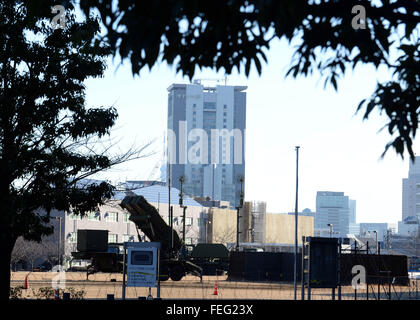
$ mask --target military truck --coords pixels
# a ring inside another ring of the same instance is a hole
[[[126,196],[119,205],[130,213],[129,219],[136,225],[139,242],[142,241],[139,231],[141,230],[151,242],[161,242],[160,257],[160,280],[163,281],[170,279],[174,281],[180,281],[187,273],[202,278],[202,268],[196,264],[192,263],[186,255],[181,253],[185,251],[184,244],[175,230],[167,225],[160,215],[156,208],[149,204],[143,196]],[[77,241],[77,252],[72,252],[73,259],[90,261],[87,267],[87,277],[91,274],[98,272],[123,272],[123,244],[108,244],[108,230],[78,230]]]
[[[202,268],[189,260],[185,255],[181,255],[181,252],[184,248],[184,244],[175,230],[166,224],[155,207],[148,203],[143,196],[129,195],[124,198],[120,205],[130,213],[129,219],[136,225],[139,241],[142,241],[139,232],[140,229],[151,242],[161,242],[160,257],[160,280],[163,281],[170,279],[174,281],[179,281],[187,274],[195,275],[201,278],[202,274]]]
[[[87,279],[90,273],[91,274],[98,272],[122,272],[123,268],[123,255],[120,251],[121,244],[108,243],[108,230],[101,230],[79,229],[77,232],[77,252],[72,252],[72,256],[74,260],[80,260],[89,261],[85,269],[87,273]],[[74,269],[71,265],[70,270]]]
[[[191,261],[199,266],[203,269],[203,275],[221,275],[228,271],[229,267],[229,252],[225,245],[218,243],[202,243],[195,245],[190,255]]]

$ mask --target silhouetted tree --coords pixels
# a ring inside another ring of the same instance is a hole
[[[11,255],[11,259],[10,262],[15,272],[16,270],[17,264],[24,261],[25,259],[26,252],[25,247],[25,241],[23,237],[19,237],[15,242],[15,244]]]
[[[76,24],[70,21],[66,29],[52,32],[49,21],[54,16],[50,8],[58,3],[52,0],[17,0],[0,3],[0,138],[1,164],[0,168],[1,226],[0,249],[3,255],[0,264],[0,278],[1,298],[5,298],[8,288],[10,253],[16,237],[38,238],[51,230],[43,225],[47,218],[34,213],[36,208],[44,207],[47,213],[54,207],[66,209],[72,206],[77,213],[89,210],[97,204],[104,195],[109,196],[113,189],[106,183],[89,185],[84,193],[74,187],[75,180],[68,180],[82,171],[95,171],[110,166],[109,158],[97,155],[86,157],[73,142],[97,134],[101,137],[108,132],[116,117],[115,109],[88,109],[84,107],[83,81],[87,76],[101,76],[104,66],[101,59],[109,52],[101,43],[108,42],[111,54],[130,61],[133,74],[137,74],[145,66],[151,67],[161,60],[176,65],[177,70],[191,78],[198,68],[207,67],[231,73],[234,68],[248,76],[252,63],[261,74],[266,52],[273,38],[285,38],[290,41],[300,39],[288,75],[295,77],[307,75],[318,69],[337,90],[337,79],[358,64],[372,64],[377,68],[384,65],[393,75],[392,80],[379,84],[372,96],[359,104],[358,110],[364,107],[366,119],[375,108],[383,111],[389,119],[387,128],[393,139],[385,148],[393,147],[402,157],[406,148],[413,160],[412,140],[418,127],[420,59],[418,25],[420,21],[420,5],[418,0],[318,0],[229,0],[198,1],[192,0],[160,0],[146,1],[124,0],[97,0],[59,1],[70,10],[75,2],[88,17],[92,11],[98,13],[105,28],[102,36],[90,41],[100,27],[89,18],[85,23]],[[366,11],[366,29],[353,29],[352,22],[355,17],[351,9],[360,4]],[[42,42],[31,37],[31,32],[40,34],[46,39]]]
[[[384,153],[392,146],[402,157],[406,147],[413,160],[412,140],[417,132],[420,101],[420,42],[419,38],[420,0],[318,0],[283,0],[279,1],[265,0],[218,0],[206,1],[184,0],[158,0],[150,1],[122,0],[80,0],[80,6],[86,15],[93,10],[99,13],[105,27],[104,40],[110,44],[112,53],[130,61],[133,73],[137,74],[145,66],[152,67],[158,60],[177,65],[175,69],[192,78],[197,68],[208,67],[230,74],[234,67],[248,76],[252,62],[260,74],[262,71],[261,61],[266,61],[265,50],[269,49],[271,40],[275,38],[284,38],[290,41],[299,40],[288,74],[294,77],[301,75],[306,76],[317,69],[325,78],[325,84],[330,83],[337,91],[337,80],[349,69],[353,68],[360,63],[386,67],[393,76],[392,80],[378,84],[371,97],[362,101],[357,110],[364,108],[366,119],[375,108],[386,114],[389,119],[386,127],[393,139],[386,145]],[[365,20],[361,11],[352,11],[362,6],[366,14]]]
[[[84,80],[90,77],[101,77],[105,68],[104,59],[110,53],[109,48],[91,41],[100,28],[98,21],[91,19],[78,23],[72,15],[68,14],[66,28],[54,30],[50,22],[28,15],[29,8],[35,2],[3,1],[0,5],[0,300],[9,299],[11,253],[17,238],[22,236],[27,240],[40,242],[43,236],[52,233],[53,228],[50,222],[50,213],[53,209],[71,211],[76,214],[82,214],[95,209],[112,195],[113,187],[107,182],[85,183],[87,176],[132,158],[140,157],[144,149],[136,150],[132,149],[122,155],[110,156],[104,144],[100,144],[101,138],[108,135],[117,117],[114,107],[86,108],[85,103],[85,93]]]

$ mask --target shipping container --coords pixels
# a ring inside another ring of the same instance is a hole
[[[108,248],[108,230],[93,230],[83,229],[77,231],[77,250],[80,252],[107,252]]]

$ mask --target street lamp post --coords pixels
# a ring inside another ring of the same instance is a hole
[[[294,257],[294,300],[298,299],[297,298],[297,260],[298,240],[298,170],[299,150],[300,146],[296,146],[295,148],[296,152],[296,187],[295,208],[295,236]]]
[[[242,177],[238,180],[241,184],[240,199],[239,206],[236,207],[237,211],[237,223],[236,242],[236,251],[239,251],[239,234],[241,233],[239,230],[240,213],[240,210],[243,206],[244,196],[243,187],[243,183],[244,179]]]
[[[57,255],[58,261],[58,265],[61,265],[61,255],[60,251],[61,247],[61,230],[62,226],[61,221],[62,221],[62,217],[55,217],[56,220],[59,220],[59,231],[58,242]]]
[[[375,243],[375,254],[378,254],[379,249],[378,240],[378,234],[376,230],[371,231],[366,231],[370,234],[368,235],[371,235],[371,232],[374,233],[375,233],[376,238]]]
[[[205,234],[205,242],[208,243],[212,243],[212,241],[209,242],[210,239],[211,241],[211,238],[209,236],[209,231],[211,223],[211,222],[207,216],[205,223],[205,229],[206,227]]]
[[[330,229],[330,238],[332,238],[333,228],[333,224],[329,224],[327,225]]]
[[[186,222],[186,212],[187,206],[184,206],[183,203],[183,188],[184,178],[182,175],[179,179],[180,183],[180,187],[179,202],[180,208],[184,209],[183,210],[183,226],[182,224],[183,232],[183,240],[185,246],[186,234],[186,228],[185,230]]]

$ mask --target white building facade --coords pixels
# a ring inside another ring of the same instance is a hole
[[[55,212],[53,216],[61,217],[62,233],[62,251],[65,256],[70,257],[72,252],[77,251],[77,231],[81,229],[104,230],[108,230],[108,243],[120,243],[134,241],[139,241],[136,225],[129,220],[129,212],[120,207],[121,200],[125,197],[125,192],[119,192],[110,200],[96,211],[87,214],[83,218],[70,212]],[[205,241],[205,228],[204,221],[207,219],[208,209],[193,199],[185,196],[183,200],[185,206],[187,206],[185,223],[186,227],[185,242],[187,245],[194,244]],[[147,201],[157,209],[165,222],[169,225],[169,191],[166,186],[158,185],[129,190],[135,194],[144,196]],[[183,214],[183,210],[179,205],[179,190],[175,188],[171,188],[171,205],[173,208],[173,225],[179,236],[182,240]],[[143,231],[139,230],[140,237],[144,237]],[[58,232],[58,227],[54,232]]]
[[[197,82],[193,84],[172,84],[168,89],[168,117],[167,160],[169,166],[166,171],[167,177],[166,181],[171,180],[171,185],[180,189],[180,178],[184,177],[183,192],[198,197],[207,197],[213,200],[229,201],[231,207],[238,206],[241,187],[240,179],[244,179],[245,173],[245,138],[246,116],[246,86],[221,86],[209,87]],[[244,190],[244,183],[241,188]]]
[[[410,159],[409,166],[408,178],[404,178],[402,181],[402,221],[398,222],[398,234],[402,235],[411,236],[418,231],[420,215],[420,157],[416,156],[414,164]]]

